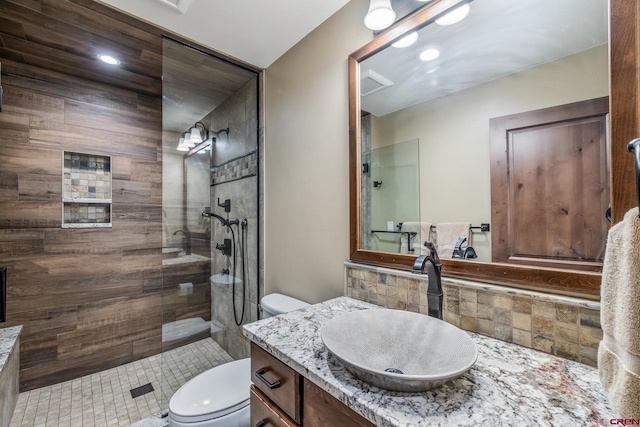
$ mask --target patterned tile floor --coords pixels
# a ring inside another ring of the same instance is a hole
[[[128,426],[143,419],[167,410],[169,399],[180,386],[196,375],[210,368],[233,360],[213,339],[208,338],[167,352],[104,371],[62,383],[21,393],[11,422],[10,427],[89,426],[101,427],[108,426]],[[135,398],[131,397],[130,390],[148,383],[152,383],[154,391]]]

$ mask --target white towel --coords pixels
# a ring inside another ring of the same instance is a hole
[[[401,232],[414,232],[417,234],[411,237],[411,246],[415,250],[412,252],[408,251],[408,237],[406,234],[402,234],[401,239],[401,253],[406,254],[423,255],[429,252],[427,248],[423,246],[424,242],[430,239],[431,223],[425,222],[402,222]]]
[[[470,223],[460,222],[448,222],[444,223],[436,223],[436,248],[440,258],[452,258],[454,247],[459,237],[463,236],[467,238],[465,246],[471,245],[470,238]]]
[[[598,356],[598,365],[600,380],[612,407],[618,416],[625,418],[640,418],[640,221],[638,208],[634,208],[625,214],[623,221],[613,226],[609,232],[602,275],[601,292],[601,323],[604,335],[599,347]]]

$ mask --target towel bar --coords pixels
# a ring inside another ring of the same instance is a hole
[[[411,245],[411,238],[416,235],[417,235],[417,232],[398,231],[382,230],[371,230],[371,234],[380,233],[404,234],[408,235],[407,236],[407,243],[408,251],[410,252],[414,252],[414,248]],[[402,224],[401,222],[400,225]]]
[[[482,223],[478,226],[470,226],[469,228],[472,230],[478,229],[482,232],[489,232],[490,230],[490,224],[488,223]],[[435,225],[431,225],[431,229],[435,231],[436,227]]]
[[[636,160],[635,164],[636,180],[636,185],[639,210],[640,208],[640,138],[636,138],[629,143],[628,146],[629,151],[635,154]]]

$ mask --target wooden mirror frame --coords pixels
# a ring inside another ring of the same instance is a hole
[[[610,86],[610,181],[612,225],[622,220],[624,213],[636,205],[636,199],[634,160],[627,150],[627,143],[640,135],[640,98],[639,94],[640,46],[640,4],[635,0],[609,0],[610,18],[609,28]],[[353,53],[348,57],[349,79],[349,119],[350,261],[360,263],[409,271],[417,256],[382,252],[362,249],[361,212],[361,175],[360,171],[361,139],[359,81],[359,63],[384,49],[410,31],[415,31],[427,26],[446,11],[466,0],[439,0],[395,24],[366,45]],[[600,294],[601,273],[514,265],[508,264],[442,259],[443,275],[463,278],[515,287],[520,287],[546,292],[574,295],[597,300]]]

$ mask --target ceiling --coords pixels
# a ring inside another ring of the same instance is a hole
[[[225,61],[189,48],[166,39],[163,43],[163,67],[162,85],[163,107],[163,129],[184,132],[192,125],[208,114],[230,96],[256,77],[256,73],[239,67]]]
[[[448,95],[461,90],[607,43],[608,37],[607,0],[475,0],[470,3],[471,9],[469,15],[462,21],[451,26],[429,25],[419,31],[419,40],[412,46],[400,49],[389,47],[361,63],[361,78],[371,70],[394,83],[361,98],[361,108],[379,117],[416,104]],[[433,46],[440,51],[440,57],[426,63],[418,58],[422,51]]]
[[[193,40],[203,45],[260,68],[267,67],[348,2],[348,0],[166,0],[101,0],[101,1],[147,21]],[[185,9],[183,14],[177,7]],[[171,4],[177,2],[178,7]]]

